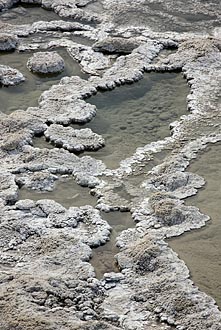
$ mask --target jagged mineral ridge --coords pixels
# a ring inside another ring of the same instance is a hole
[[[209,217],[200,213],[197,208],[184,205],[183,199],[196,193],[206,183],[197,174],[185,172],[189,162],[210,143],[221,141],[221,108],[220,99],[221,77],[221,33],[220,22],[221,10],[219,1],[193,1],[101,0],[97,1],[83,0],[68,1],[64,0],[1,0],[0,11],[10,11],[10,7],[22,2],[41,5],[45,9],[54,11],[59,16],[57,21],[19,25],[0,22],[0,51],[16,50],[20,51],[41,50],[41,44],[33,45],[29,38],[40,32],[45,39],[43,52],[64,46],[74,60],[78,61],[84,71],[91,75],[87,81],[75,76],[66,77],[41,95],[37,107],[16,111],[9,115],[1,114],[0,125],[1,129],[0,146],[1,168],[0,185],[0,330],[71,330],[75,329],[140,330],[166,329],[191,330],[221,330],[221,313],[212,298],[201,292],[191,280],[187,267],[169,247],[164,238],[180,235],[186,231],[204,226]],[[191,89],[187,98],[188,113],[171,124],[171,136],[137,149],[131,157],[122,161],[116,170],[107,169],[101,161],[88,156],[79,157],[73,152],[101,148],[104,144],[103,138],[92,131],[83,128],[78,131],[67,125],[74,123],[84,124],[96,117],[96,107],[86,102],[87,98],[101,90],[109,90],[126,83],[133,83],[141,79],[146,71],[181,71]],[[96,278],[94,269],[90,263],[92,249],[108,241],[111,233],[111,226],[101,217],[100,211],[129,211],[137,226],[122,232],[117,238],[118,253],[116,257],[121,273],[106,273],[101,281]],[[98,199],[96,210],[91,206],[66,208],[53,201],[42,199],[37,202],[31,201],[31,189],[41,191],[54,189],[60,174],[73,176],[79,184],[93,188],[92,192]],[[160,163],[152,168],[139,185],[133,183],[133,174],[151,161],[159,153],[167,149],[172,150]],[[24,80],[22,74],[11,68],[0,66],[0,84],[13,85]],[[33,138],[43,134],[50,141],[61,148],[33,148]],[[80,45],[64,34],[69,32],[94,40],[93,47]],[[30,199],[19,200],[19,188],[24,185],[30,189]],[[123,186],[129,199],[120,197],[117,188]],[[160,51],[173,48],[165,56],[160,56]],[[47,34],[53,32],[54,40],[47,40]]]

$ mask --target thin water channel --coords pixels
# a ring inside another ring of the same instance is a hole
[[[95,270],[96,277],[99,279],[102,279],[104,274],[110,272],[120,272],[116,261],[115,256],[120,251],[116,245],[116,239],[122,231],[135,226],[135,224],[131,216],[131,212],[122,212],[116,211],[114,212],[106,213],[102,212],[102,218],[108,221],[108,222],[112,228],[110,239],[106,244],[95,249],[93,249],[92,259],[90,261]]]
[[[200,289],[213,297],[216,301],[219,307],[221,308],[221,226],[221,173],[220,167],[221,159],[221,143],[215,145],[211,145],[189,166],[188,171],[199,174],[206,180],[206,184],[195,196],[191,197],[186,200],[186,205],[193,205],[199,208],[202,213],[209,215],[211,219],[204,228],[187,233],[178,238],[176,238],[169,240],[169,244],[173,250],[177,252],[182,260],[184,260],[190,270],[192,279]]]
[[[16,52],[4,53],[0,53],[0,64],[4,65],[8,65],[14,68],[19,70],[26,78],[25,82],[21,83],[20,85],[8,87],[0,87],[0,98],[1,102],[0,111],[8,114],[15,110],[19,109],[23,109],[25,110],[29,107],[38,105],[38,99],[44,90],[48,90],[53,84],[58,84],[61,78],[65,76],[72,76],[76,75],[81,77],[81,78],[85,79],[89,76],[82,72],[79,64],[72,59],[67,52],[65,48],[59,48],[55,50],[61,55],[65,62],[65,69],[62,73],[58,74],[50,75],[34,74],[29,71],[27,67],[27,63],[28,59],[32,56],[32,53],[20,53]]]

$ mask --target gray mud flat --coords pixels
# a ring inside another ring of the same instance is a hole
[[[88,127],[105,138],[106,146],[102,149],[95,153],[87,153],[90,155],[103,161],[110,168],[116,168],[120,161],[132,155],[137,148],[154,141],[160,140],[170,135],[169,124],[181,116],[186,113],[186,97],[188,93],[188,87],[185,81],[179,73],[150,73],[145,75],[143,79],[136,83],[122,86],[110,92],[99,93],[95,96],[91,97],[88,101],[97,107],[97,116],[85,126]]]
[[[25,76],[26,80],[20,85],[7,88],[5,87],[0,87],[0,98],[1,102],[0,111],[8,114],[15,110],[20,109],[26,110],[29,107],[38,105],[38,99],[43,92],[48,89],[55,84],[59,83],[61,78],[67,76],[77,75],[83,78],[88,76],[82,72],[78,63],[72,60],[65,49],[60,48],[56,51],[61,55],[65,62],[65,69],[62,73],[58,74],[45,75],[35,74],[31,73],[27,68],[26,64],[28,59],[32,56],[32,53],[19,53],[15,52],[6,54],[2,53],[0,55],[0,64],[8,65],[19,70]]]
[[[193,161],[188,169],[190,172],[197,173],[206,179],[206,185],[198,192],[196,196],[188,198],[186,204],[198,207],[202,213],[209,215],[211,219],[203,229],[188,233],[178,238],[173,239],[169,241],[169,245],[178,253],[180,258],[185,261],[190,270],[193,281],[198,285],[200,289],[213,297],[221,309],[221,279],[220,275],[221,271],[221,206],[220,202],[221,198],[221,173],[220,169],[221,155],[221,145],[219,144],[208,147],[206,151],[199,156],[197,160]]]
[[[42,137],[37,137],[33,139],[33,147],[43,149],[41,148],[45,148],[52,149],[56,147],[54,146],[48,142],[46,141],[45,137],[41,136]]]

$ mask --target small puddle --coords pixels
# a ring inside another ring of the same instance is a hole
[[[19,190],[19,200],[30,199],[37,201],[43,199],[48,199],[56,201],[62,205],[66,208],[73,207],[77,207],[87,205],[96,206],[96,198],[90,194],[90,188],[82,187],[76,183],[74,179],[69,177],[60,177],[55,184],[54,190],[50,192],[40,192],[35,190],[27,189],[23,187]]]
[[[182,260],[184,260],[190,270],[192,279],[200,289],[213,297],[216,301],[219,307],[221,308],[221,226],[221,173],[220,167],[221,159],[221,143],[212,146],[210,145],[205,152],[200,155],[197,160],[193,161],[188,170],[189,171],[200,175],[206,179],[206,185],[201,189],[200,189],[196,196],[191,197],[186,200],[186,205],[193,205],[199,208],[202,213],[209,215],[211,219],[204,228],[187,233],[178,238],[176,238],[169,240],[169,244],[173,250],[177,252]]]
[[[71,39],[73,42],[87,46],[92,46],[95,42],[95,40],[92,40],[86,37],[80,35],[76,35],[70,32],[70,34],[68,33],[65,34],[65,38]]]
[[[1,103],[0,110],[1,111],[8,114],[15,110],[20,109],[26,109],[32,106],[38,106],[38,99],[43,92],[44,91],[50,89],[51,86],[59,83],[60,79],[65,76],[71,76],[75,75],[79,76],[84,79],[87,79],[88,75],[83,73],[80,68],[79,64],[72,59],[64,48],[57,48],[56,51],[61,55],[65,62],[65,69],[62,73],[55,75],[44,75],[34,74],[30,72],[27,68],[27,60],[31,57],[33,53],[19,53],[15,52],[11,53],[0,53],[0,64],[4,65],[8,65],[14,68],[19,70],[25,77],[26,81],[17,86],[7,87],[0,87],[0,99]]]
[[[45,148],[47,149],[51,149],[55,148],[55,146],[48,142],[46,140],[44,136],[40,136],[42,137],[35,137],[33,138],[33,142],[32,146],[35,148],[39,148],[41,149]]]
[[[120,161],[133,155],[137,147],[141,147],[151,142],[160,140],[170,135],[169,124],[187,112],[186,99],[189,89],[181,74],[175,73],[150,73],[145,75],[143,79],[133,84],[127,84],[108,92],[100,92],[88,99],[90,103],[96,105],[97,109],[97,114],[94,119],[82,127],[88,127],[105,138],[106,143],[105,147],[95,152],[86,152],[94,158],[100,159],[110,168],[114,168],[118,167]],[[77,124],[72,127],[79,127]]]
[[[99,279],[102,279],[104,274],[110,272],[120,272],[116,262],[115,255],[121,251],[116,247],[116,239],[122,231],[135,226],[135,224],[132,219],[130,212],[122,212],[116,211],[108,213],[101,212],[102,218],[108,222],[113,229],[111,233],[110,240],[106,244],[94,249],[93,250],[92,258],[90,261],[95,270],[96,277]]]
[[[31,24],[35,22],[42,21],[49,21],[58,20],[62,19],[53,11],[44,9],[40,5],[32,4],[27,4],[23,3],[22,5],[16,6],[4,12],[0,13],[0,19],[5,22],[16,25]]]

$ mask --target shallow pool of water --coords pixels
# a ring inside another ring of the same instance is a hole
[[[96,206],[96,198],[90,194],[90,188],[82,187],[76,183],[74,179],[69,177],[61,177],[55,184],[55,189],[50,192],[41,192],[34,190],[24,188],[24,187],[19,190],[19,200],[27,199],[31,199],[35,201],[43,199],[48,199],[56,201],[62,205],[67,208],[72,207],[77,207],[87,205]]]
[[[55,50],[61,55],[65,62],[65,69],[62,73],[54,75],[40,75],[31,73],[27,68],[27,63],[28,59],[32,56],[32,53],[20,53],[16,52],[10,53],[0,53],[0,64],[4,65],[8,65],[14,68],[19,70],[25,77],[26,81],[17,86],[7,87],[0,87],[0,111],[8,114],[15,110],[20,109],[26,109],[31,106],[38,106],[38,99],[44,90],[48,90],[53,84],[58,84],[61,78],[65,76],[70,76],[75,75],[79,76],[85,80],[88,76],[81,71],[79,64],[72,59],[64,48],[60,48]]]
[[[204,177],[206,181],[206,185],[200,190],[196,196],[187,199],[186,204],[198,207],[202,213],[209,215],[211,219],[204,228],[187,233],[178,238],[169,240],[169,244],[179,255],[182,260],[184,260],[190,270],[192,279],[200,289],[213,297],[221,309],[221,222],[221,172],[220,168],[221,158],[221,144],[216,145],[210,145],[205,152],[200,155],[189,167],[188,171],[199,174]]]
[[[175,120],[179,119],[180,116],[186,113],[186,99],[189,89],[185,81],[179,73],[150,73],[145,75],[143,79],[136,83],[124,85],[109,92],[101,92],[87,100],[97,106],[97,114],[93,120],[84,126],[90,128],[95,132],[102,135],[105,139],[106,143],[105,147],[96,152],[91,152],[87,153],[94,157],[102,160],[110,168],[114,168],[118,167],[120,161],[131,156],[135,151],[137,147],[141,147],[151,142],[160,140],[170,135],[169,124]],[[75,129],[78,126],[74,125]]]
[[[102,279],[104,274],[110,272],[120,272],[116,261],[115,256],[120,250],[116,246],[116,239],[122,231],[135,226],[135,225],[131,217],[131,212],[114,212],[106,213],[102,212],[102,219],[107,220],[111,227],[113,228],[111,233],[110,240],[106,244],[95,249],[93,249],[92,259],[90,261],[95,270],[96,276],[98,279]]]
[[[5,22],[16,25],[29,24],[31,24],[38,21],[47,21],[60,20],[61,18],[54,12],[50,10],[43,9],[41,6],[28,4],[21,4],[23,5],[16,6],[12,8],[7,11],[0,13],[0,19]]]
[[[34,137],[33,140],[33,147],[42,149],[44,148],[51,149],[55,148],[55,146],[46,141],[45,137],[43,136],[39,136],[41,137]]]

